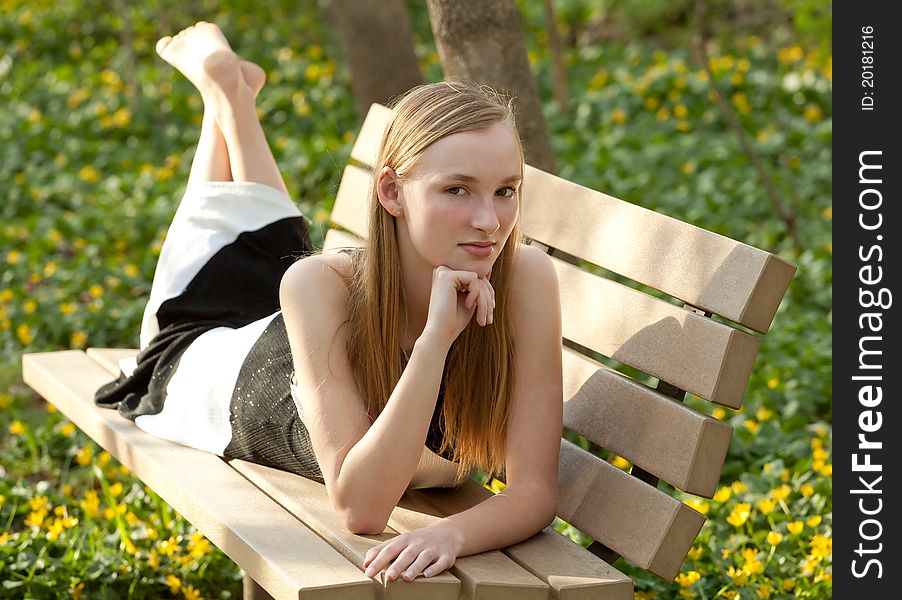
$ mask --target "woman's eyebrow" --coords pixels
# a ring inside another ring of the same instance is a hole
[[[442,176],[442,178],[466,182],[478,182],[478,178],[463,174],[451,174]],[[522,178],[519,174],[506,177],[500,182],[503,184],[519,182]]]

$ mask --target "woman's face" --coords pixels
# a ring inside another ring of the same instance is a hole
[[[432,268],[442,264],[454,270],[472,271],[483,277],[488,274],[509,237],[518,215],[521,177],[521,153],[512,123],[506,120],[495,123],[484,130],[453,134],[434,143],[426,150],[398,189],[397,199],[400,210],[397,221],[398,242],[402,253],[410,253]]]

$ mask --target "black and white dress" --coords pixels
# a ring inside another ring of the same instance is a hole
[[[303,217],[287,195],[267,185],[241,182],[208,182],[186,189],[162,246],[140,333],[140,352],[133,364],[123,363],[123,375],[98,390],[94,401],[99,405],[114,408],[148,434],[229,458],[238,458],[289,471],[323,483],[323,477],[304,422],[289,344],[279,305],[279,285],[284,272],[296,260],[312,251]],[[440,392],[419,464],[409,488],[457,486],[466,479],[457,477],[457,464],[436,453],[443,439],[439,421],[443,398]]]

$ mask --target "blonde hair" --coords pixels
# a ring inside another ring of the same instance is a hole
[[[514,339],[510,318],[509,290],[513,260],[521,238],[516,223],[491,272],[496,296],[493,325],[480,328],[473,318],[450,348],[443,377],[445,395],[441,416],[441,429],[445,432],[439,454],[452,450],[452,460],[458,463],[461,478],[476,467],[494,476],[503,476],[505,443],[514,377]],[[374,182],[370,194],[368,243],[365,251],[355,254],[350,296],[347,351],[360,394],[372,420],[382,412],[405,367],[400,334],[407,315],[394,219],[378,202]],[[484,86],[458,81],[417,86],[402,96],[394,106],[394,115],[385,132],[373,172],[377,174],[387,165],[403,179],[430,145],[454,133],[486,129],[496,123],[508,120],[516,132],[510,100]],[[523,170],[523,151],[520,145],[521,175]]]

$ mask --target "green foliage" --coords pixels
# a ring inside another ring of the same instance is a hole
[[[269,2],[265,16],[252,3],[203,1],[186,10],[167,0],[140,3],[0,0],[0,181],[6,182],[0,213],[0,333],[0,466],[0,597],[190,597],[196,588],[207,598],[236,596],[241,575],[221,552],[204,544],[190,525],[90,443],[58,414],[46,412],[20,381],[21,352],[92,346],[134,346],[160,245],[187,178],[203,106],[189,84],[153,54],[155,39],[202,18],[219,23],[240,54],[266,68],[269,79],[259,101],[264,126],[293,196],[311,220],[313,239],[319,243],[358,124],[338,48],[314,3]],[[610,17],[628,37],[591,44],[586,33],[603,14],[599,4],[577,0],[555,2],[564,37],[572,111],[563,115],[553,100],[550,51],[541,3],[520,2],[527,42],[561,176],[779,254],[800,268],[767,336],[741,412],[712,407],[693,397],[688,405],[726,420],[736,428],[717,497],[709,502],[671,492],[710,517],[675,584],[662,582],[621,561],[616,565],[637,579],[637,597],[829,598],[832,528],[831,401],[832,262],[831,225],[832,65],[829,48],[815,42],[825,31],[819,2],[784,0],[783,6],[797,16],[802,45],[785,31],[773,38],[721,31],[711,43],[711,70],[798,227],[802,247],[797,247],[771,206],[761,181],[711,96],[711,83],[686,48],[636,36],[653,34],[642,21],[679,28],[688,3],[637,2]],[[428,81],[442,76],[423,5],[410,2],[417,53]],[[593,540],[559,520],[554,527],[586,546]],[[747,13],[754,4],[721,2],[729,14]],[[630,464],[572,437],[624,469]]]

